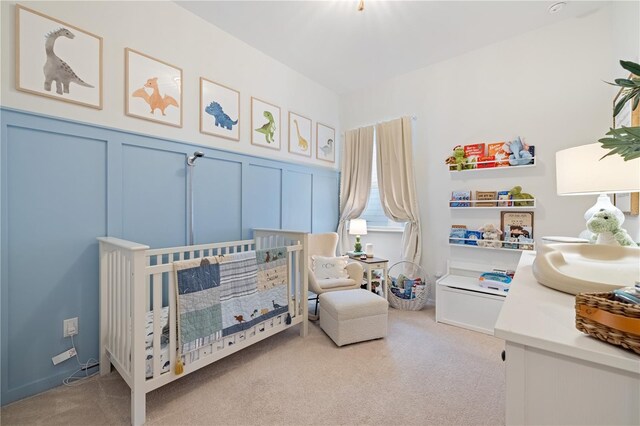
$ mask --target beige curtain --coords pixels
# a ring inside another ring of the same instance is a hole
[[[340,253],[344,254],[351,249],[349,242],[346,222],[351,219],[358,218],[366,208],[371,186],[371,172],[373,152],[373,140],[374,126],[347,131],[345,139],[342,159],[340,191],[340,217],[337,231],[340,241],[338,246]]]
[[[421,256],[421,231],[412,157],[412,145],[411,118],[405,117],[377,125],[376,130],[377,177],[382,207],[387,217],[397,222],[406,222],[402,240],[402,258],[419,264]]]

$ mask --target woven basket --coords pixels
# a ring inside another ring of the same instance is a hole
[[[613,293],[581,293],[576,296],[576,328],[589,335],[612,344],[624,347],[640,355],[640,306],[621,302],[613,300]]]
[[[388,302],[392,307],[397,309],[414,311],[421,310],[426,304],[429,298],[429,286],[426,282],[426,275],[421,267],[413,262],[405,261],[401,261],[392,265],[388,272],[388,276],[394,281],[401,273],[411,279],[420,278],[424,284],[427,284],[424,292],[421,293],[412,299],[404,299],[395,295],[392,291],[388,291]]]

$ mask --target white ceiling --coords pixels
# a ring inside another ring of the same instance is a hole
[[[608,3],[600,1],[569,1],[561,12],[551,15],[546,9],[556,1],[378,1],[366,0],[364,12],[357,12],[357,0],[333,1],[179,1],[178,4],[234,36],[339,94],[351,91],[408,72],[570,17],[578,17],[592,12]]]

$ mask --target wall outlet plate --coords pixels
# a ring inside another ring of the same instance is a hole
[[[74,317],[74,318],[64,320],[63,323],[63,337],[69,337],[78,334],[78,317]]]

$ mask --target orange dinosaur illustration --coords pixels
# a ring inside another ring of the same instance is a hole
[[[163,116],[166,115],[165,110],[168,106],[172,105],[179,108],[178,102],[172,97],[166,94],[164,97],[160,94],[157,81],[159,79],[155,76],[154,78],[148,79],[143,88],[138,89],[133,92],[132,97],[139,97],[145,100],[151,109],[151,114],[154,114],[155,109],[160,109]],[[152,88],[152,95],[148,94],[145,88]]]

